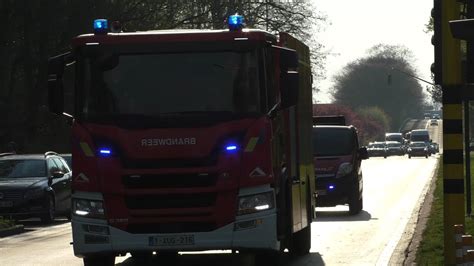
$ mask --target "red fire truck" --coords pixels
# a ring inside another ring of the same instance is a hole
[[[50,58],[48,85],[50,111],[66,115],[72,123],[72,225],[74,254],[83,258],[85,265],[111,265],[116,257],[128,253],[139,259],[153,254],[222,249],[268,254],[285,250],[298,254],[307,254],[310,248],[311,224],[314,217],[314,170],[311,151],[312,105],[311,77],[308,47],[288,34],[282,32],[277,36],[262,30],[242,28],[242,16],[230,16],[227,30],[168,30],[125,33],[115,26],[109,27],[107,20],[94,20],[94,33],[73,38],[71,52]],[[64,73],[71,68],[74,73],[74,114],[64,114]]]

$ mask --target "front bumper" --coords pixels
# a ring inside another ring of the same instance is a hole
[[[354,180],[357,178],[352,172],[351,174],[338,178],[333,177],[335,176],[327,177],[316,177],[316,191],[317,195],[316,204],[317,207],[329,207],[338,205],[348,203],[350,194],[354,192],[354,185],[358,183]],[[318,176],[318,174],[315,175]]]
[[[101,220],[78,217],[73,217],[72,224],[74,254],[79,257],[102,253],[107,254],[116,254],[134,251],[158,251],[162,250],[175,251],[198,251],[218,249],[268,249],[279,250],[280,246],[277,240],[276,223],[276,214],[274,209],[256,214],[244,215],[241,217],[237,217],[236,221],[232,223],[213,231],[209,232],[170,234],[132,234],[108,225],[105,220]],[[156,237],[163,237],[167,236],[172,238],[181,236],[184,237],[192,236],[195,244],[185,245],[179,245],[157,246],[150,244],[150,239]],[[84,229],[91,226],[107,227],[108,235],[89,232]]]
[[[428,156],[429,154],[429,152],[428,151],[420,150],[413,150],[407,153],[411,156]]]
[[[16,219],[20,219],[39,216],[48,212],[48,210],[45,204],[46,200],[44,196],[39,198],[29,200],[25,199],[5,200],[1,200],[0,212],[0,216],[9,217]]]
[[[131,233],[109,225],[106,219],[94,219],[73,215],[71,224],[72,226],[74,255],[82,257],[98,254],[120,254],[133,251],[195,251],[231,249],[265,249],[280,250],[280,243],[277,238],[277,220],[276,207],[254,213],[236,216],[234,221],[212,231],[202,232],[162,233]],[[256,194],[271,190],[272,189],[268,185],[261,187],[241,189],[239,196],[243,196]],[[73,198],[84,198],[92,200],[103,200],[102,195],[98,193],[74,193]],[[193,239],[183,244],[178,238],[185,239]]]

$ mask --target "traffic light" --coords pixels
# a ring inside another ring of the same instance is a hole
[[[433,0],[433,7],[431,12],[431,16],[433,21],[433,25],[434,33],[432,37],[431,42],[434,47],[434,62],[431,66],[431,71],[434,76],[434,80],[435,84],[440,85],[442,84],[442,10],[441,8],[442,0]]]

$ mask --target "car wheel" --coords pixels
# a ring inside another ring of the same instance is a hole
[[[48,194],[45,204],[45,208],[47,212],[43,214],[42,214],[40,218],[43,223],[50,223],[54,221],[55,217],[55,206],[54,197],[50,194],[49,196]]]
[[[427,155],[426,153],[425,158],[428,158],[428,154]]]
[[[359,186],[357,185],[355,185],[349,199],[349,212],[351,215],[355,215],[359,213],[363,208],[363,194],[362,196],[359,190]]]
[[[83,260],[84,266],[113,266],[115,263],[115,256],[109,255],[111,256],[107,256],[87,257],[83,258]]]
[[[411,155],[408,155],[408,158],[411,159]]]

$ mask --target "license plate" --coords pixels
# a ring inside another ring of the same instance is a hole
[[[0,207],[11,207],[13,206],[13,202],[11,201],[0,201]]]
[[[173,246],[190,245],[194,245],[194,235],[176,235],[174,236],[153,236],[149,238],[149,245],[152,246]]]
[[[326,193],[327,195],[326,190],[317,190],[316,193],[318,195],[326,195]]]

